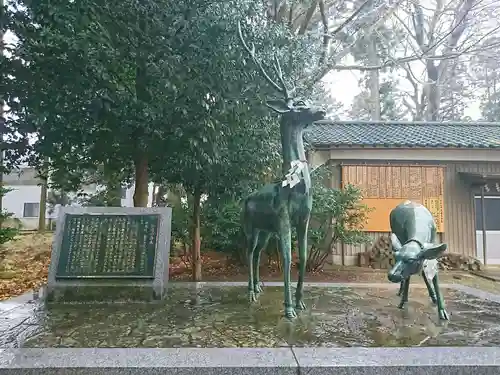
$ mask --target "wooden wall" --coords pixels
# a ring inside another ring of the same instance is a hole
[[[444,232],[444,201],[443,197],[444,189],[444,166],[376,165],[344,165],[340,168],[342,172],[341,183],[344,188],[348,183],[361,189],[364,198],[363,203],[373,209],[369,214],[364,230],[368,232],[390,232],[389,215],[392,209],[402,202],[409,199],[425,205],[431,212],[436,222],[438,232]]]
[[[476,250],[476,245],[474,205],[474,193],[460,178],[458,172],[489,173],[500,173],[500,163],[496,162],[465,162],[441,163],[416,163],[406,165],[433,166],[444,167],[444,232],[440,234],[441,240],[448,243],[450,252],[459,253],[475,256]],[[333,263],[341,264],[343,249],[345,265],[357,264],[357,253],[369,250],[372,244],[358,246],[346,245],[339,245],[333,254]],[[353,160],[347,161],[331,161],[333,172],[331,187],[340,188],[342,184],[342,173],[341,165],[363,164],[368,165],[402,165],[401,161],[392,163],[387,161],[377,161],[365,163]],[[374,241],[382,235],[386,235],[390,232],[367,232]]]

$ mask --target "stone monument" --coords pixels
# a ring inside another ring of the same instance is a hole
[[[400,283],[400,289],[401,301],[398,308],[403,308],[408,300],[409,285],[411,276],[417,274],[421,274],[428,290],[429,296],[433,303],[437,305],[438,313],[440,320],[450,320],[445,308],[443,298],[439,287],[437,258],[448,248],[445,243],[435,244],[437,233],[435,222],[429,210],[423,205],[408,200],[395,207],[390,214],[391,237],[392,247],[395,254],[395,264],[387,275],[390,282]]]
[[[168,280],[168,274],[172,210],[168,207],[141,208],[109,207],[69,207],[62,208],[59,214],[53,245],[46,294],[46,301],[99,301],[132,300],[150,301],[164,299]]]
[[[311,107],[304,101],[293,97],[285,82],[278,58],[275,56],[275,73],[280,83],[273,81],[255,56],[255,45],[248,46],[243,37],[240,24],[238,22],[238,31],[241,44],[249,54],[263,76],[282,97],[281,99],[267,101],[267,106],[281,115],[280,128],[283,160],[282,169],[283,177],[279,182],[266,185],[246,198],[243,204],[243,229],[246,237],[249,268],[248,292],[250,301],[254,302],[262,291],[259,280],[260,255],[273,234],[277,236],[283,265],[285,317],[296,318],[296,309],[301,310],[305,309],[303,298],[303,283],[306,269],[307,253],[307,237],[309,221],[313,203],[310,173],[303,142],[303,131],[308,125],[325,117],[324,109]],[[291,230],[295,227],[297,232],[299,259],[299,276],[295,296],[295,308],[292,302],[290,287],[291,255]]]

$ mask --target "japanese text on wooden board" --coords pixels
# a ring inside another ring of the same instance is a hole
[[[363,203],[373,209],[363,230],[370,232],[390,232],[389,217],[390,211],[399,203],[408,199],[422,204],[428,208],[435,220],[438,232],[444,232],[444,167],[438,166],[391,166],[345,165],[342,168],[342,186],[349,184],[353,185],[361,189],[363,196]]]

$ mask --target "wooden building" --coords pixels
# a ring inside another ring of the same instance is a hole
[[[335,171],[331,184],[338,188],[346,184],[354,184],[362,189],[365,203],[374,209],[370,216],[365,229],[374,240],[390,232],[388,212],[400,202],[409,199],[424,203],[434,215],[441,240],[448,243],[450,252],[466,254],[476,257],[487,264],[500,264],[500,123],[430,123],[408,122],[337,122],[324,120],[310,127],[305,137],[315,150],[308,157],[313,166],[329,163]],[[356,246],[342,245],[333,253],[333,263],[338,264],[356,264],[357,253],[369,250],[370,245]]]

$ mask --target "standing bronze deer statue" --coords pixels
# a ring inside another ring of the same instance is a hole
[[[310,173],[306,159],[303,141],[303,131],[308,125],[325,117],[324,109],[310,107],[305,101],[293,98],[285,82],[278,58],[275,56],[274,70],[281,84],[276,83],[266,72],[261,63],[256,57],[253,42],[250,48],[243,37],[240,23],[238,23],[238,32],[241,43],[259,69],[263,76],[283,98],[279,100],[269,100],[265,105],[281,115],[280,128],[283,160],[282,169],[284,180],[278,183],[268,184],[244,199],[242,216],[243,228],[247,242],[247,254],[249,266],[249,280],[248,285],[249,301],[254,302],[262,291],[259,280],[260,253],[265,249],[271,236],[276,235],[279,241],[284,281],[284,297],[285,317],[291,319],[297,316],[295,309],[301,310],[305,309],[303,298],[303,285],[306,268],[307,254],[307,235],[310,216],[313,202]],[[299,275],[295,297],[295,308],[293,306],[290,288],[291,257],[291,229],[296,228],[298,240],[299,262]]]

